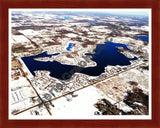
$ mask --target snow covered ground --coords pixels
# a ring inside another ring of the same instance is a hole
[[[83,89],[76,92],[75,94],[79,95],[77,97],[73,97],[71,101],[67,101],[67,97],[63,97],[59,99],[53,101],[51,102],[56,106],[51,108],[52,115],[53,113],[52,117],[58,119],[56,118],[65,119],[83,119],[94,118],[98,116],[94,115],[94,112],[97,111],[96,107],[94,107],[94,104],[97,103],[98,99],[100,99],[106,97],[107,97],[102,91],[92,86],[90,86],[88,87]]]

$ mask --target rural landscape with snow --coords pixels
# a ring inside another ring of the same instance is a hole
[[[11,119],[33,118],[36,119],[46,117],[50,119],[100,119],[109,118],[114,115],[121,116],[121,117],[130,115],[135,116],[150,116],[150,98],[151,94],[150,75],[151,71],[150,67],[151,61],[150,55],[151,51],[150,32],[149,11],[141,9],[143,12],[132,9],[128,11],[122,9],[115,11],[117,10],[97,9],[57,9],[43,10],[29,9],[10,9],[10,29],[9,44],[10,48],[9,53],[9,61],[10,65],[9,72],[9,114]]]

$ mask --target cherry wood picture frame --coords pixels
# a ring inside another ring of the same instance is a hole
[[[128,128],[132,127],[143,128],[156,128],[160,127],[160,82],[160,56],[159,58],[160,52],[159,53],[160,43],[159,39],[160,35],[160,1],[158,0],[0,0],[0,58],[0,98],[0,128],[44,128],[76,128],[91,128],[89,127],[96,128],[111,128],[109,127],[116,128]],[[152,83],[151,81],[152,87],[152,104],[151,102],[152,110],[152,119],[150,120],[111,120],[8,120],[8,82],[8,55],[8,44],[9,40],[8,36],[9,28],[9,9],[11,8],[68,8],[105,8],[103,9],[112,8],[148,8],[152,10],[152,24],[151,28],[152,32],[152,60]]]

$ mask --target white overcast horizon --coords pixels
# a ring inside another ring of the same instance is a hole
[[[96,8],[91,8],[93,9],[87,8],[89,9],[85,8],[79,8],[75,9],[71,8],[67,8],[63,9],[64,8],[60,9],[62,8],[54,9],[56,8],[50,9],[45,9],[39,8],[35,9],[37,8],[19,9],[13,9],[15,8],[11,9],[13,8],[9,9],[9,10],[14,11],[23,11],[27,12],[25,11],[29,12],[28,11],[30,12],[35,11],[33,12],[38,11],[36,12],[41,11],[54,11],[52,12],[57,11],[63,11],[70,12],[77,11],[88,12],[86,11],[91,12],[101,12],[113,14],[129,15],[143,15],[148,16],[151,11],[151,9],[150,8],[146,9],[135,9],[137,8],[131,9],[116,9],[118,8],[112,9]]]

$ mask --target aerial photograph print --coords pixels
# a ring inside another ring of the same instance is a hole
[[[10,8],[9,13],[9,86],[8,94],[9,100],[9,119],[107,119],[151,119],[151,45],[151,9],[109,9],[105,8],[101,9],[74,9],[70,8],[66,9],[18,9]]]

